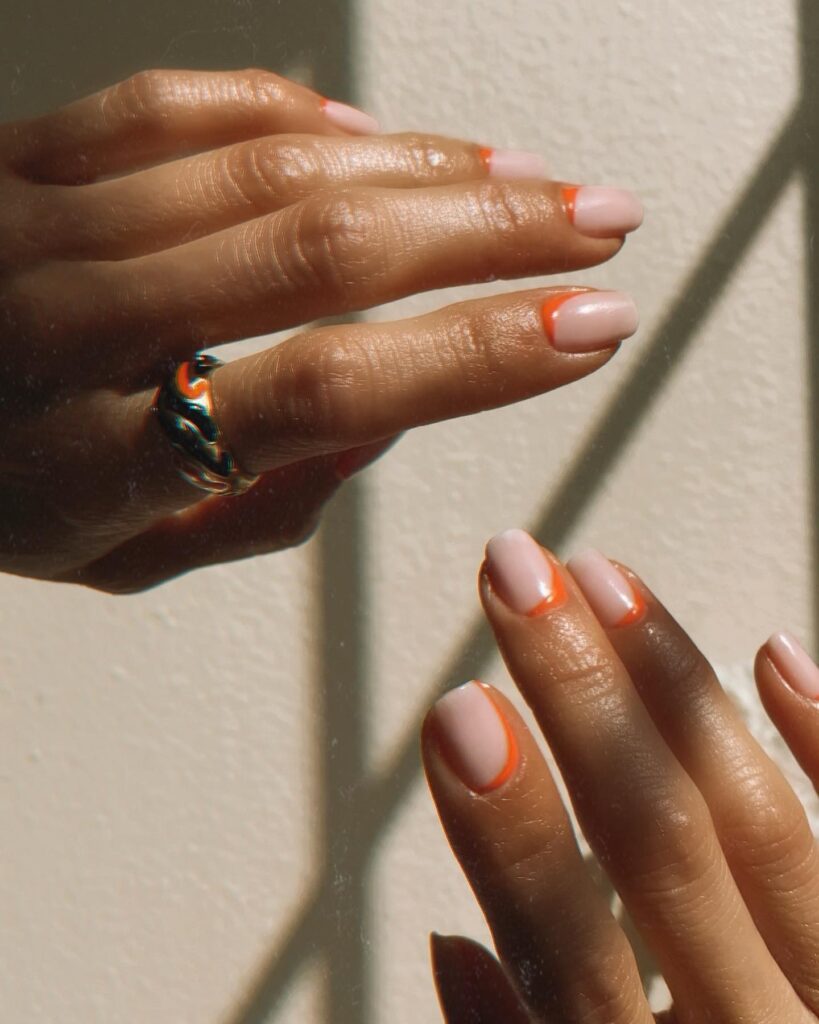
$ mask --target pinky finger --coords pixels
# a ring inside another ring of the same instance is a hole
[[[88,565],[71,571],[56,579],[60,582],[76,583],[114,594],[137,593],[194,569],[285,549],[306,541],[315,530],[323,507],[345,480],[374,461],[394,443],[395,437],[336,455],[319,457],[292,464],[266,474],[246,493],[237,497],[211,497],[180,513],[167,517]]]
[[[766,711],[815,788],[819,791],[819,668],[795,637],[782,631],[771,637],[758,653],[755,665],[755,676],[761,699]]]
[[[441,1008],[446,1024],[531,1024],[531,1019],[520,1003],[509,980],[500,964],[492,954],[478,943],[460,936],[442,936],[432,933],[430,940],[433,974]]]

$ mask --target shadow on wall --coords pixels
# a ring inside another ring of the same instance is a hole
[[[286,74],[304,71],[318,90],[340,99],[351,99],[351,0],[165,0],[75,0],[70,5],[57,0],[37,0],[20,6],[14,17],[4,18],[0,42],[0,120],[10,120],[43,112],[123,78],[136,71],[153,67],[227,68],[259,65]]]
[[[243,1002],[224,1018],[223,1024],[267,1024],[294,980],[310,962],[321,961],[325,1024],[374,1024],[371,988],[369,872],[379,841],[418,778],[417,723],[411,723],[394,759],[377,770],[370,763],[366,730],[369,679],[366,593],[362,570],[366,557],[366,484],[356,480],[345,487],[329,510],[318,538],[320,569],[316,583],[322,612],[320,657],[314,676],[315,699],[324,730],[316,739],[323,831],[316,837],[320,879],[309,899],[283,931]],[[320,92],[355,102],[353,0],[172,0],[144,0],[136,4],[79,0],[69,5],[56,1],[31,6],[5,27],[0,42],[0,120],[38,113],[146,67],[235,67],[257,65],[305,78]],[[575,521],[594,498],[597,487],[616,463],[639,422],[672,375],[695,332],[739,266],[789,178],[801,170],[809,187],[808,233],[819,223],[815,147],[818,85],[807,58],[819,37],[819,16],[809,0],[801,0],[805,74],[802,99],[711,240],[635,372],[601,416],[589,444],[545,503],[532,532],[557,549]],[[428,699],[465,678],[478,676],[493,647],[482,621],[476,620],[453,653]],[[808,344],[814,437],[819,439],[819,346]],[[819,332],[815,256],[809,266],[811,333]],[[814,498],[819,501],[819,460],[813,452]],[[819,533],[813,550],[819,566]]]

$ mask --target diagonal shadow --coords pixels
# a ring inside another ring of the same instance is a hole
[[[809,388],[810,465],[809,469],[812,522],[811,553],[813,565],[813,641],[819,645],[819,250],[816,243],[819,238],[819,67],[815,58],[819,48],[819,8],[814,0],[800,0],[800,62],[802,86],[802,102],[805,113],[805,133],[802,171],[805,197],[805,239],[806,243],[805,286],[807,321],[806,342],[807,346],[806,359]]]
[[[797,168],[803,152],[803,109],[798,106],[774,140],[745,189],[716,231],[699,264],[685,282],[680,295],[646,349],[643,360],[609,404],[531,531],[551,547],[559,548],[571,532],[572,525],[593,498],[675,370]],[[262,1024],[270,1020],[297,974],[321,947],[323,930],[334,906],[334,862],[325,862],[314,890],[294,916],[245,1003],[225,1024]],[[376,851],[378,841],[391,824],[420,769],[417,747],[418,720],[414,722],[397,746],[396,752],[379,773],[369,778],[346,803],[346,836],[355,835],[355,849],[346,851],[346,867],[363,880]],[[424,709],[446,689],[480,673],[495,649],[482,617],[478,616],[423,703]],[[355,931],[362,917],[353,918],[351,942],[361,942]],[[366,1021],[366,1015],[348,1019]],[[325,776],[325,783],[338,784]]]

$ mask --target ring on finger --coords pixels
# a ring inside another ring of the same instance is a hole
[[[210,375],[223,363],[217,358],[198,352],[192,360],[181,362],[156,392],[151,409],[175,451],[177,470],[182,477],[195,486],[211,494],[228,495],[240,495],[255,484],[260,477],[242,470],[224,439],[215,417]]]

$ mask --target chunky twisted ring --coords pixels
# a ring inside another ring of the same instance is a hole
[[[194,485],[210,493],[225,495],[237,495],[243,493],[258,480],[258,476],[244,472],[223,440],[221,432],[214,418],[210,374],[223,363],[214,357],[197,352],[193,359],[179,364],[164,384],[158,388],[153,402],[152,409],[175,451],[178,471],[182,477]]]

